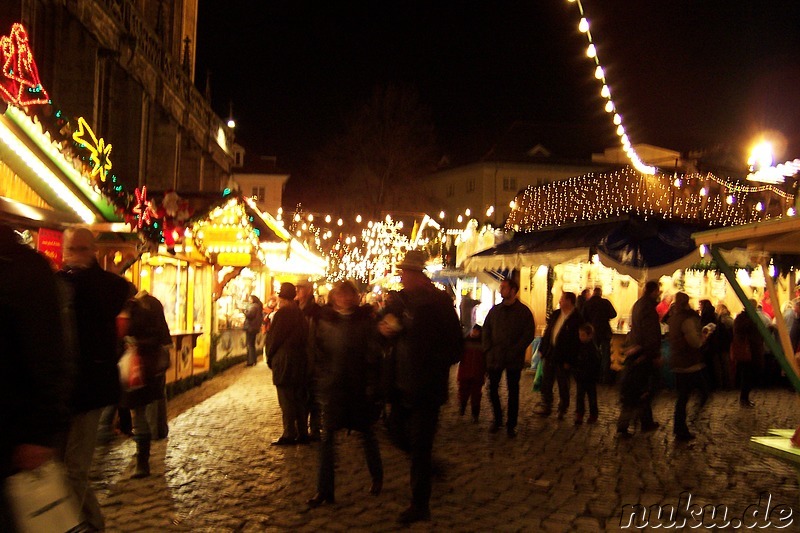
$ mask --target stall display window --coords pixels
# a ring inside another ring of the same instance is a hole
[[[188,268],[181,261],[164,261],[163,263],[152,267],[152,288],[151,293],[160,300],[163,306],[167,323],[172,331],[183,331],[186,326],[186,310],[188,283]]]
[[[194,331],[202,331],[205,321],[205,296],[210,290],[208,276],[208,269],[195,267],[194,272],[194,288],[193,325]]]

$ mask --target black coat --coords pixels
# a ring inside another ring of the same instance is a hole
[[[357,308],[349,315],[340,314],[331,307],[327,306],[322,308],[312,327],[312,344],[314,363],[314,374],[317,398],[321,408],[323,425],[331,429],[345,428],[359,430],[367,429],[376,419],[381,407],[381,395],[379,390],[380,376],[381,350],[378,342],[376,326],[370,305]]]
[[[90,268],[63,270],[57,273],[70,287],[77,334],[77,373],[72,405],[76,412],[84,412],[110,405],[116,405],[120,399],[120,385],[117,364],[121,354],[118,343],[116,318],[122,310],[126,302],[135,292],[135,287],[122,277],[104,270],[95,262]]]
[[[392,394],[394,399],[408,406],[438,407],[446,402],[448,394],[449,372],[450,366],[459,362],[463,349],[463,340],[460,323],[452,301],[446,293],[437,289],[432,285],[414,290],[403,289],[399,294],[398,302],[392,305],[389,312],[399,317],[403,328],[394,340],[392,355]]]
[[[149,404],[153,401],[164,397],[164,381],[163,377],[170,364],[168,347],[172,344],[172,339],[161,302],[153,296],[145,293],[132,299],[126,304],[126,308],[130,315],[129,327],[126,334],[135,340],[136,348],[142,362],[144,386],[135,390],[123,392],[121,403],[124,407],[133,408]]]
[[[277,386],[298,386],[305,385],[307,380],[307,323],[296,303],[292,302],[282,306],[276,312],[267,335],[265,348],[268,366],[272,369],[273,383]]]
[[[0,338],[2,345],[0,352],[0,449],[0,478],[8,474],[11,452],[15,446],[25,443],[52,447],[57,435],[66,429],[68,422],[68,395],[72,384],[73,372],[72,355],[65,342],[67,336],[62,325],[62,302],[55,277],[46,260],[30,248],[17,243],[10,229],[0,225]]]
[[[556,345],[552,343],[552,331],[561,313],[561,309],[557,309],[552,313],[547,322],[546,328],[542,338],[540,349],[543,358],[547,359],[556,364],[568,364],[574,366],[578,353],[580,342],[578,330],[582,322],[582,318],[579,312],[575,308],[572,312],[566,319],[558,332]]]

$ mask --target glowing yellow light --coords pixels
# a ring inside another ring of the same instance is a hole
[[[795,216],[796,212],[795,208],[794,207],[790,207],[787,211],[787,215],[790,216]]]
[[[340,217],[337,222],[338,227],[343,225],[343,221]]]
[[[313,214],[309,214],[307,218],[308,222],[313,222],[314,218]]]
[[[589,44],[587,48],[586,53],[587,57],[592,58],[596,58],[597,54],[596,48],[594,44]]]
[[[112,167],[110,156],[112,148],[112,144],[106,144],[103,138],[97,138],[83,117],[79,117],[78,122],[78,129],[73,134],[73,140],[87,148],[91,154],[90,159],[92,163],[91,177],[99,175],[101,181],[105,181],[108,173]],[[88,139],[84,136],[88,135]]]
[[[764,206],[763,206],[762,202],[758,202],[756,205],[756,210],[758,211],[762,211],[764,210]]]
[[[616,125],[620,125],[622,121],[620,115],[615,113],[613,117],[613,123]]]
[[[598,79],[602,79],[606,76],[604,76],[604,71],[602,67],[598,65],[595,70],[595,78]]]
[[[609,113],[613,112],[615,108],[613,102],[610,100],[606,102],[605,107],[605,111]]]
[[[606,99],[610,98],[610,90],[608,86],[604,84],[601,90],[601,96]]]
[[[579,31],[583,33],[585,33],[589,31],[589,24],[587,19],[582,17],[579,23]]]
[[[462,215],[458,215],[457,220],[458,223],[462,223],[463,221],[463,219]]]
[[[467,217],[471,216],[471,210],[468,208],[467,208],[464,213]]]
[[[326,223],[330,223],[331,221],[331,217],[330,215],[326,215],[325,217],[325,221]]]
[[[355,217],[356,223],[360,223],[362,222],[362,218],[360,214]]]
[[[770,167],[774,164],[773,149],[772,144],[767,141],[763,141],[752,148],[750,155],[747,162],[751,170],[756,170]]]
[[[444,219],[445,217],[445,213],[444,211],[440,211],[439,216],[440,219]]]

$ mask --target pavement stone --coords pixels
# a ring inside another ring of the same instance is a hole
[[[108,531],[186,531],[199,532],[332,531],[618,531],[624,504],[677,504],[682,492],[690,492],[698,504],[724,504],[739,515],[763,493],[771,493],[773,504],[784,503],[800,511],[797,475],[789,465],[749,450],[748,438],[774,427],[798,426],[797,395],[784,389],[757,390],[753,393],[756,409],[740,409],[736,390],[715,393],[701,416],[689,419],[698,439],[689,443],[675,443],[670,432],[675,393],[663,391],[654,402],[654,417],[662,424],[658,430],[626,440],[616,438],[617,392],[613,387],[599,386],[600,418],[597,425],[574,426],[572,416],[540,418],[532,413],[540,395],[531,391],[532,375],[522,374],[519,437],[510,440],[503,432],[488,434],[489,402],[484,394],[480,424],[459,416],[453,401],[444,406],[434,449],[436,472],[433,488],[431,521],[401,528],[394,521],[410,500],[408,456],[391,445],[380,422],[378,432],[385,473],[384,491],[377,498],[368,494],[369,479],[358,435],[337,434],[336,504],[309,510],[304,502],[315,492],[317,446],[270,447],[281,431],[280,412],[269,369],[264,364],[246,368],[242,363],[169,401],[170,437],[153,443],[150,478],[130,480],[136,448],[130,439],[119,438],[97,449],[91,479],[106,517]],[[456,390],[453,371],[451,398]],[[792,527],[800,529],[800,517]]]

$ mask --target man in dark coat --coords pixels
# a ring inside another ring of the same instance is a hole
[[[68,428],[68,396],[72,383],[72,353],[67,349],[68,330],[62,320],[63,302],[60,297],[56,279],[46,260],[30,248],[19,243],[12,229],[0,223],[0,335],[3,343],[0,358],[0,484],[4,484],[5,478],[17,471],[34,470],[55,456],[56,439]],[[14,531],[8,511],[5,492],[0,491],[0,531]]]
[[[633,306],[631,317],[631,329],[628,335],[625,361],[620,384],[621,408],[616,431],[620,437],[631,437],[627,427],[634,418],[639,418],[641,432],[653,431],[660,425],[652,419],[652,398],[655,388],[653,384],[655,369],[661,358],[661,331],[659,315],[657,309],[660,300],[661,290],[658,282],[652,280],[645,283],[644,294]]]
[[[598,348],[600,354],[601,364],[601,375],[595,378],[604,383],[610,383],[612,380],[610,365],[610,347],[612,336],[612,331],[610,325],[610,320],[617,317],[617,313],[612,303],[607,299],[602,296],[602,287],[595,287],[591,297],[585,303],[582,309],[582,313],[585,321],[592,324],[594,331],[594,341]]]
[[[425,258],[422,252],[413,250],[397,266],[401,271],[401,281],[404,287],[398,296],[398,301],[389,308],[387,313],[398,317],[400,328],[393,327],[388,321],[379,322],[379,330],[385,337],[394,339],[394,376],[392,409],[391,416],[407,435],[411,458],[411,478],[412,504],[397,518],[400,523],[406,524],[430,519],[429,504],[431,489],[432,448],[437,427],[440,408],[447,400],[450,367],[458,362],[463,348],[461,328],[452,299],[444,292],[436,288],[424,272]]]
[[[306,401],[306,409],[308,417],[308,422],[310,433],[308,438],[312,441],[319,441],[321,434],[320,408],[316,399],[317,396],[315,388],[314,369],[314,356],[313,349],[309,348],[308,353],[308,373],[309,379],[305,393]],[[310,332],[321,311],[321,306],[315,301],[313,284],[309,280],[302,279],[297,282],[296,287],[297,294],[295,298],[308,326]]]
[[[302,313],[294,300],[297,292],[293,284],[286,282],[281,284],[279,295],[279,307],[275,314],[268,333],[265,347],[268,365],[272,371],[273,382],[276,387],[283,420],[283,434],[271,444],[276,446],[298,444],[305,444],[309,443],[306,418],[306,400],[304,396],[307,380],[307,325]]]
[[[530,309],[518,299],[519,285],[512,279],[504,279],[500,285],[500,291],[503,301],[491,308],[484,322],[482,341],[489,378],[489,395],[493,410],[494,419],[489,429],[491,433],[497,432],[502,425],[503,414],[499,394],[499,386],[502,374],[505,370],[508,395],[508,402],[506,431],[509,437],[515,438],[519,405],[519,383],[522,370],[525,365],[526,350],[535,337],[535,322]]]
[[[572,368],[575,364],[580,345],[579,328],[583,322],[582,318],[576,308],[576,295],[571,292],[563,292],[559,302],[559,309],[555,310],[548,319],[546,328],[542,338],[541,350],[544,367],[542,386],[542,405],[536,410],[536,414],[545,417],[551,414],[553,402],[553,386],[557,380],[559,391],[558,420],[562,420],[569,406],[570,400],[570,378]]]
[[[70,228],[64,232],[63,249],[64,269],[58,272],[58,276],[67,283],[71,291],[77,336],[77,368],[76,382],[71,404],[73,414],[64,449],[64,460],[71,484],[81,504],[84,519],[97,530],[103,530],[104,522],[100,508],[88,481],[96,439],[99,419],[104,407],[118,404],[120,397],[120,385],[117,365],[120,355],[118,347],[116,316],[120,314],[126,301],[135,293],[135,287],[122,277],[102,269],[97,261],[94,235],[88,228]]]

